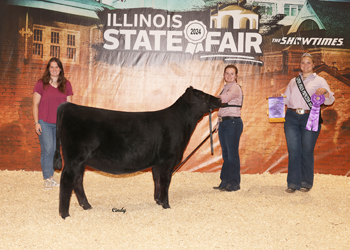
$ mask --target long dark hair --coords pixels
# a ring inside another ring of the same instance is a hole
[[[57,81],[58,85],[58,87],[57,87],[60,92],[65,93],[66,87],[66,83],[67,79],[65,78],[62,63],[58,58],[53,57],[53,58],[50,59],[47,65],[44,73],[41,79],[44,85],[44,87],[42,88],[46,89],[50,83],[51,77],[49,69],[50,67],[51,62],[56,62],[58,66],[61,70]]]

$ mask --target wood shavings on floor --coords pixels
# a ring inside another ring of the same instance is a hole
[[[350,177],[315,174],[314,188],[308,193],[297,192],[292,194],[286,193],[286,174],[242,175],[241,190],[234,192],[223,192],[211,188],[219,184],[219,173],[203,173],[181,172],[175,174],[170,185],[169,198],[171,209],[164,209],[153,201],[153,181],[150,171],[129,175],[115,176],[93,171],[85,171],[84,186],[87,197],[93,208],[85,211],[78,204],[75,194],[71,197],[70,216],[64,220],[58,214],[59,188],[44,190],[41,172],[12,171],[0,171],[0,228],[1,232],[0,249],[220,249],[338,249],[348,249],[350,244]],[[126,212],[112,212],[118,210],[122,209]],[[59,174],[54,177],[59,180]]]

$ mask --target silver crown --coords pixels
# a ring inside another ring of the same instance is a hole
[[[312,57],[312,55],[306,52],[306,53],[303,54],[301,58],[306,57]]]

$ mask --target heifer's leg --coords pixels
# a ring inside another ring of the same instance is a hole
[[[76,195],[79,203],[85,210],[91,208],[91,206],[88,202],[83,187],[83,177],[85,169],[83,164],[75,168],[70,167],[70,165],[76,165],[74,164],[65,163],[65,166],[63,170],[61,175],[59,205],[59,212],[63,219],[69,216],[69,208],[72,191],[74,189]]]
[[[91,209],[91,206],[88,201],[83,187],[83,179],[85,170],[85,166],[83,165],[82,165],[78,168],[79,170],[75,176],[74,177],[74,181],[73,179],[74,184],[73,188],[78,200],[80,206],[83,207],[84,210]]]
[[[168,170],[163,167],[161,172],[160,175],[160,203],[163,207],[165,209],[170,208],[169,202],[168,199],[168,192],[172,175],[172,171],[170,170]],[[172,164],[171,166],[173,166]]]
[[[74,173],[71,169],[70,164],[66,160],[64,168],[61,175],[60,187],[59,202],[59,212],[62,218],[64,219],[69,216],[69,210],[70,200],[73,188],[73,185]]]
[[[160,197],[161,191],[160,186],[161,188],[160,179],[160,171],[158,167],[152,167],[152,173],[155,187],[154,192],[154,198],[157,204],[160,205],[161,205]]]

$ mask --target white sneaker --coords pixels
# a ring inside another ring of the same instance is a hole
[[[50,181],[51,181],[51,186],[54,187],[58,187],[61,185],[52,177]]]
[[[45,190],[49,190],[52,189],[52,184],[50,179],[45,179],[44,184],[44,188]]]

